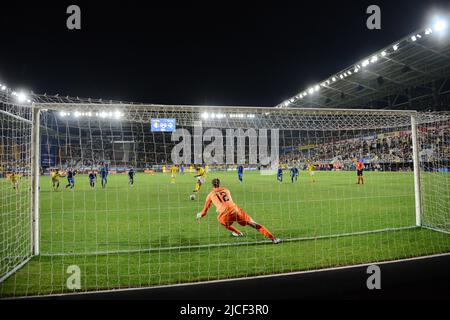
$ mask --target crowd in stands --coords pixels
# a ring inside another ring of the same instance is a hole
[[[281,146],[280,151],[280,164],[285,167],[294,166],[305,168],[308,161],[316,165],[319,170],[345,169],[349,170],[353,168],[355,160],[361,160],[369,167],[378,168],[384,164],[412,164],[412,140],[410,131],[392,131],[364,136],[354,137],[344,140],[329,140],[322,143],[308,144],[308,141],[298,139],[298,145],[293,139],[287,151]],[[124,157],[122,152],[118,146],[98,137],[98,139],[88,143],[73,142],[67,145],[60,146],[56,162],[62,169],[70,167],[96,167],[105,162],[113,166],[124,166],[131,164],[136,168],[150,168],[154,166],[171,164],[171,150],[174,145],[162,140],[160,144],[153,141],[145,141],[137,142],[130,151],[128,156]],[[421,161],[435,161],[439,159],[450,162],[450,127],[442,128],[427,128],[427,134],[419,135]]]

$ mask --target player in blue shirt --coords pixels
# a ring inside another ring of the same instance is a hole
[[[291,182],[297,181],[298,175],[299,173],[297,168],[296,167],[292,167],[290,170],[291,176]]]
[[[100,169],[101,180],[102,188],[105,188],[107,183],[108,169],[108,168],[107,164],[103,164],[105,165]]]
[[[239,165],[237,169],[238,174],[238,178],[241,183],[243,182],[243,177],[244,169],[242,165]]]
[[[91,171],[88,176],[89,178],[89,183],[91,188],[94,188],[95,187],[96,173],[93,171]]]
[[[282,182],[283,178],[283,171],[281,167],[279,169],[278,167],[277,176],[277,180],[280,182]]]
[[[73,189],[74,187],[75,182],[74,178],[76,174],[76,170],[70,169],[67,172],[67,176],[68,184],[64,187],[66,188],[70,187],[70,189]]]
[[[132,186],[133,186],[134,182],[134,180],[135,172],[133,168],[130,168],[130,170],[128,172],[129,185]]]
[[[180,175],[183,175],[184,173],[184,166],[182,163],[180,166]]]

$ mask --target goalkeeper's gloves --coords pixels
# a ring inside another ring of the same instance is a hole
[[[200,211],[198,214],[197,212],[196,219],[199,220],[202,218],[202,215]]]

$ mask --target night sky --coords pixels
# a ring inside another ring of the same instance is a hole
[[[261,1],[247,2],[245,6],[238,2],[220,1],[151,2],[131,1],[95,1],[96,5],[80,1],[24,2],[14,5],[0,4],[0,81],[15,89],[28,89],[38,93],[43,93],[150,103],[176,104],[272,106],[417,29],[424,27],[434,14],[450,10],[449,1],[367,1],[363,0],[345,1],[297,1],[293,4],[278,2],[266,3]],[[66,7],[71,4],[80,5],[82,13],[82,31],[69,31],[66,27]],[[366,9],[371,3],[381,6],[382,30],[371,31],[366,28]]]

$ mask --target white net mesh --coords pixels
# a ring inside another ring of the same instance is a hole
[[[37,104],[41,108],[40,245],[40,255],[0,285],[1,292],[4,296],[72,292],[74,288],[67,285],[68,267],[75,265],[80,269],[80,285],[75,289],[85,291],[100,289],[147,286],[303,270],[408,257],[450,251],[450,239],[444,231],[448,231],[449,183],[448,114],[421,115],[418,119],[422,174],[423,225],[435,230],[416,227],[415,199],[411,129],[411,112],[335,110],[171,106],[76,102],[64,101]],[[195,219],[210,191],[212,178],[219,178],[223,187],[229,189],[234,202],[258,224],[256,229],[236,221],[231,225],[244,233],[245,237],[232,237],[229,226],[217,217],[214,207],[197,224]],[[194,161],[206,171],[205,182],[198,190]],[[170,122],[161,119],[175,119],[177,132],[159,132],[161,128],[170,129]],[[24,237],[30,238],[30,220],[24,220]],[[279,246],[271,245],[271,235],[284,241]],[[275,156],[265,161],[263,155]],[[361,164],[362,176],[356,173]],[[244,172],[238,175],[240,164]]]
[[[31,116],[30,109],[14,105],[0,99],[0,282],[26,262],[31,256],[31,180],[30,175],[31,153]]]
[[[442,113],[438,114],[429,113],[420,115],[420,123],[418,127],[418,136],[420,151],[419,155],[421,168],[422,211],[422,225],[430,228],[449,233],[450,231],[450,114]]]

